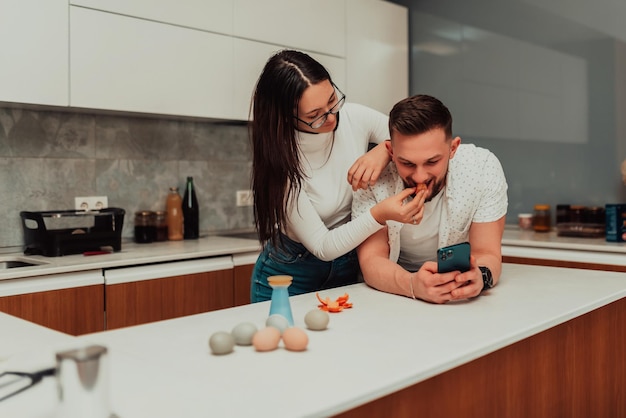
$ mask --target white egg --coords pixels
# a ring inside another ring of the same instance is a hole
[[[283,316],[279,314],[272,314],[267,318],[266,322],[266,326],[271,327],[277,328],[280,332],[282,336],[282,334],[289,326],[288,320]]]
[[[232,352],[235,344],[234,338],[230,333],[222,331],[218,331],[211,335],[209,341],[209,345],[212,352],[217,355],[227,354]]]
[[[328,312],[317,309],[315,309],[308,312],[305,316],[304,320],[307,327],[312,330],[324,330],[327,328],[330,318]]]
[[[252,339],[254,335],[257,331],[257,327],[252,323],[248,322],[244,322],[237,325],[232,329],[231,334],[234,338],[235,344],[244,346],[248,346],[252,344]]]

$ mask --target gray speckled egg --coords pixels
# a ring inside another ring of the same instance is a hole
[[[308,312],[305,316],[304,320],[307,327],[312,330],[324,330],[327,328],[330,318],[328,312],[317,309],[315,309]]]
[[[219,355],[228,354],[232,352],[234,348],[235,342],[233,337],[230,333],[222,331],[218,331],[211,335],[209,342],[209,346],[213,354]]]

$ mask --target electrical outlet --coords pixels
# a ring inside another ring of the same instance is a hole
[[[85,196],[83,197],[75,197],[75,210],[82,210],[86,211],[91,210],[97,210],[109,207],[108,206],[108,196]]]
[[[236,193],[236,206],[239,207],[248,206],[252,206],[253,204],[253,194],[251,190],[238,190]]]

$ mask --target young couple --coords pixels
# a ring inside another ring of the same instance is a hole
[[[256,263],[251,280],[251,301],[256,302],[270,299],[272,290],[267,281],[270,275],[291,275],[290,294],[299,294],[356,283],[360,272],[367,284],[379,290],[437,303],[474,297],[497,283],[501,269],[501,242],[507,206],[507,185],[500,163],[490,151],[470,144],[461,144],[461,138],[452,136],[452,118],[447,108],[438,99],[425,95],[417,95],[398,102],[388,116],[364,106],[346,102],[346,98],[324,67],[308,55],[298,51],[284,50],[271,57],[263,69],[254,91],[251,130],[253,157],[252,187],[254,195],[254,218],[263,250]],[[437,273],[436,248],[468,240],[471,245],[471,269],[466,272]],[[377,144],[368,152],[370,143]]]

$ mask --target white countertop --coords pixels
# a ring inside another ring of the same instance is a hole
[[[348,291],[355,308],[332,315],[328,331],[307,331],[310,341],[306,352],[290,352],[281,347],[269,353],[255,352],[253,348],[236,346],[234,353],[223,356],[211,355],[207,342],[211,334],[219,330],[229,331],[240,322],[249,321],[261,327],[268,315],[269,302],[261,303],[79,337],[67,337],[72,343],[101,343],[109,348],[111,356],[112,408],[121,417],[165,417],[248,416],[267,417],[326,416],[344,411],[424,380],[581,315],[626,296],[626,273],[505,264],[499,285],[479,298],[461,303],[435,305],[377,291],[362,284],[321,292],[332,299]],[[34,414],[21,416],[52,416],[47,411],[54,409],[54,384],[45,382],[29,393],[0,403],[0,417],[30,410]],[[318,303],[313,293],[290,298],[296,326],[304,327],[303,316]],[[24,337],[22,332],[11,335],[16,348]],[[35,396],[40,402],[30,402]]]
[[[0,281],[10,279],[44,276],[137,265],[186,260],[227,255],[243,255],[260,251],[261,247],[257,239],[238,238],[219,236],[209,236],[194,240],[157,242],[148,244],[137,244],[131,241],[122,243],[122,251],[103,255],[85,256],[81,254],[58,257],[24,256],[22,252],[1,253],[0,259],[7,257],[27,258],[44,264],[33,266],[0,270]],[[522,231],[516,226],[507,225],[505,229],[502,244],[503,255],[533,258],[563,260],[626,266],[626,243],[606,242],[604,238],[590,238],[558,237],[555,231],[547,233],[536,233],[532,231]],[[253,262],[251,258],[240,257],[242,261],[236,261],[234,265]]]
[[[502,241],[502,255],[507,256],[588,263],[594,263],[621,266],[626,266],[626,242],[608,242],[603,238],[586,238],[558,236],[555,230],[545,233],[522,230],[515,226],[506,226]]]
[[[28,259],[44,264],[39,265],[0,270],[0,281],[10,279],[77,272],[90,270],[111,268],[172,261],[176,261],[260,251],[261,247],[257,240],[216,236],[209,236],[195,240],[170,241],[141,244],[131,242],[123,242],[121,251],[108,254],[85,256],[81,254],[56,257],[32,256],[25,256],[21,253],[4,253],[0,258],[9,257],[16,257]]]

